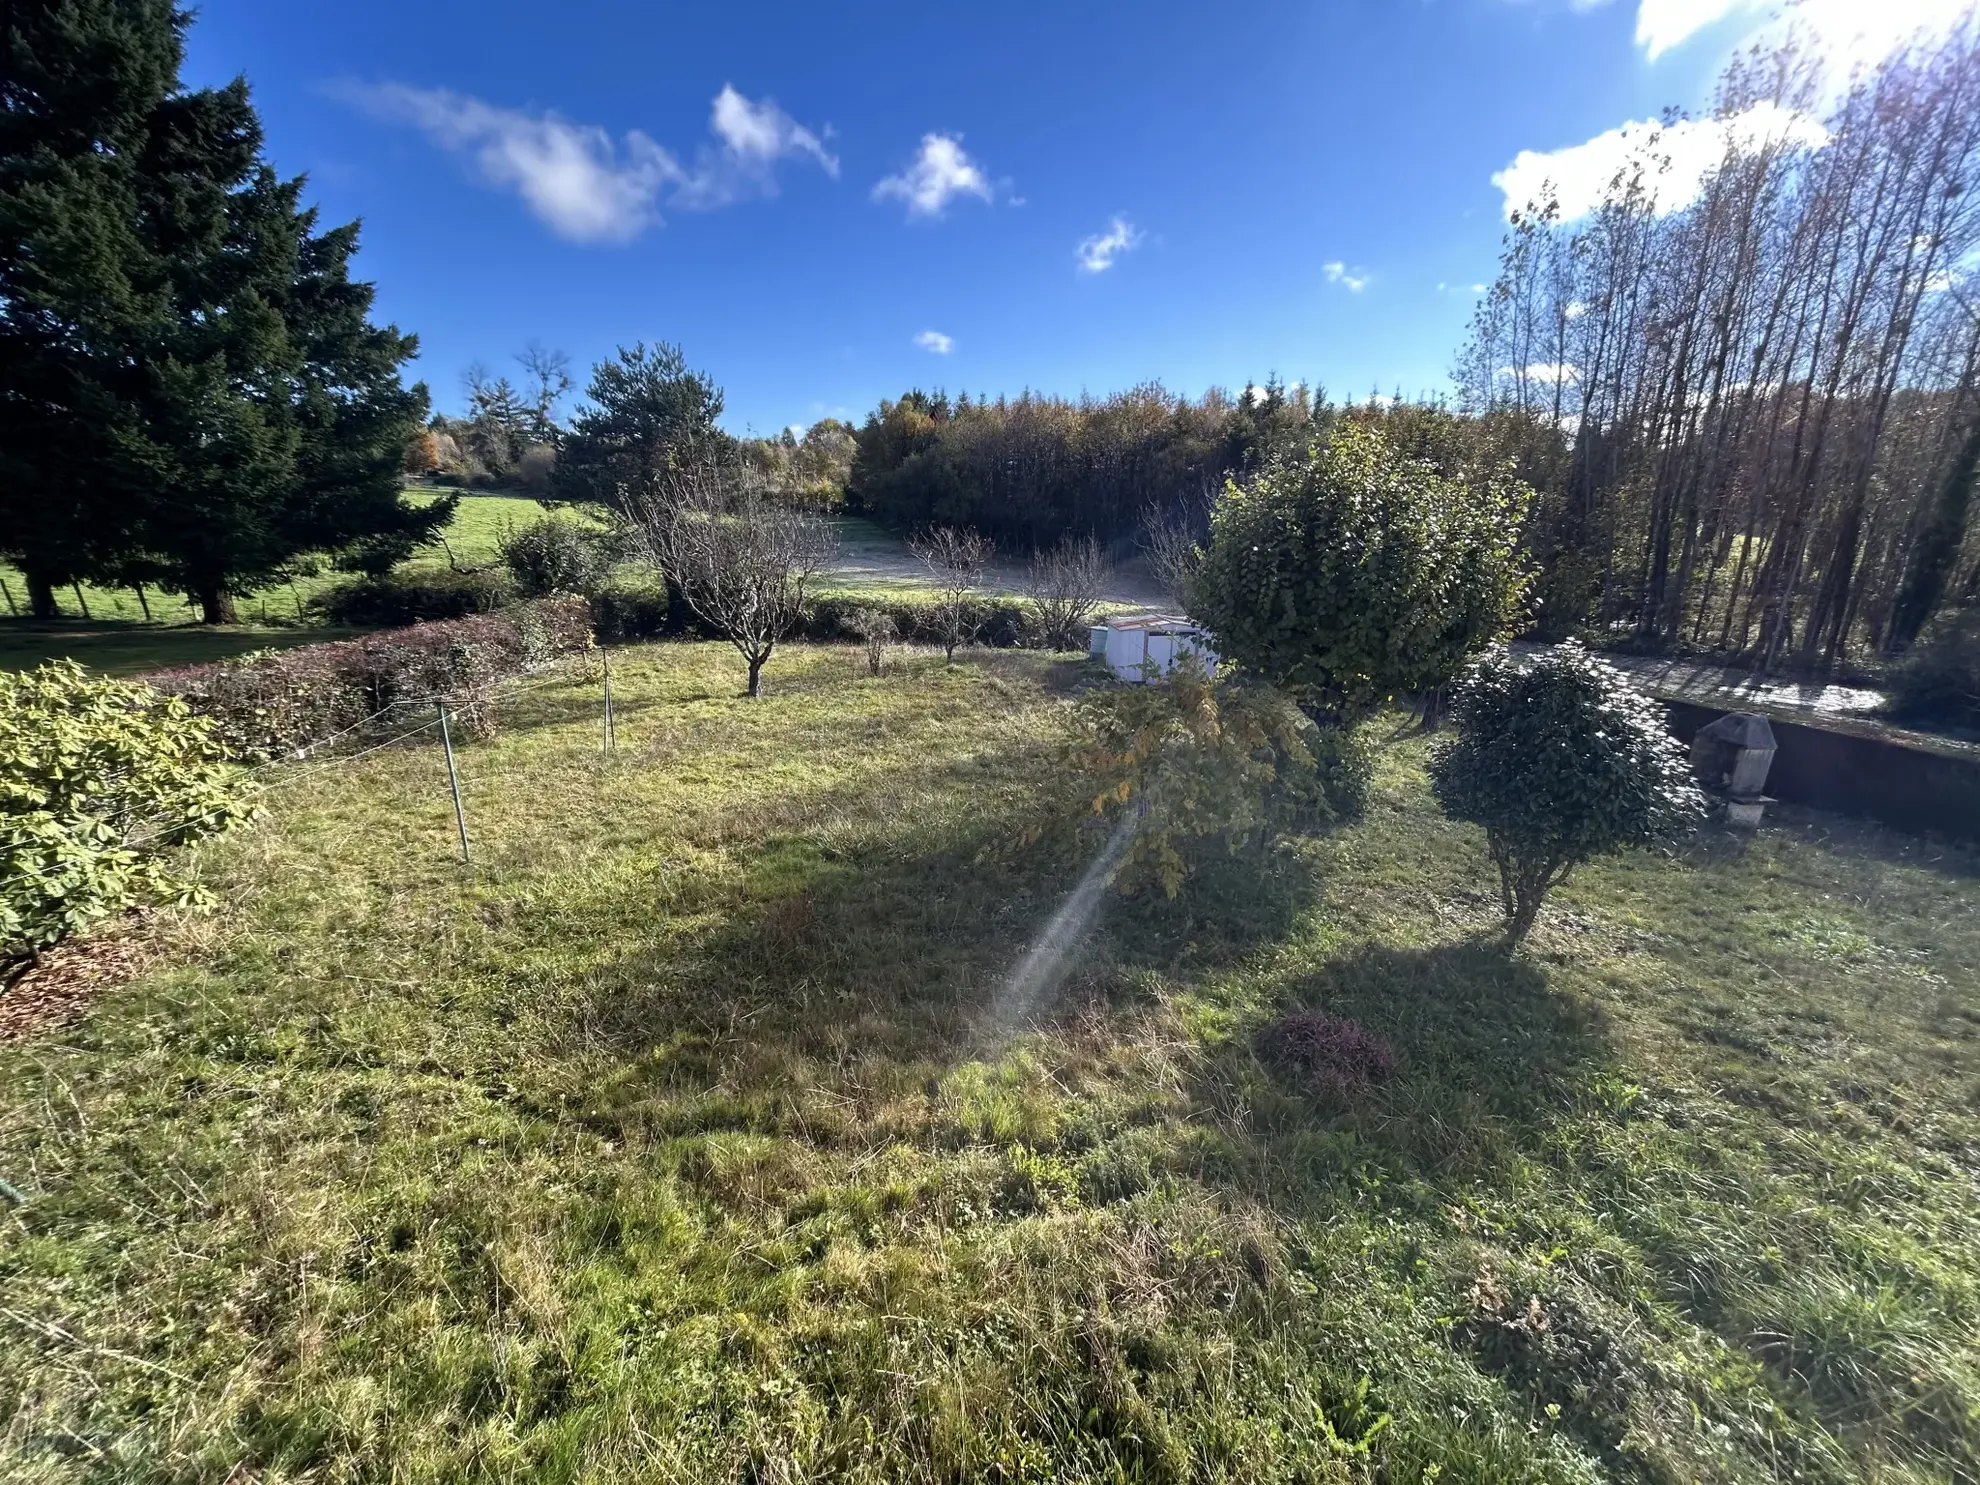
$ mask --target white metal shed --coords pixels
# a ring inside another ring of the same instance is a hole
[[[1185,617],[1173,615],[1140,615],[1117,617],[1091,627],[1091,655],[1104,659],[1117,677],[1136,682],[1166,675],[1181,654],[1195,654],[1213,675],[1219,662],[1203,631]]]

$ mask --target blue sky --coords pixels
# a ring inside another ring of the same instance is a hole
[[[1478,285],[1493,276],[1506,199],[1499,184],[1606,174],[1626,122],[1704,105],[1726,56],[1769,18],[1762,0],[1265,0],[1242,8],[1116,3],[944,7],[340,0],[337,4],[204,0],[190,38],[189,82],[248,76],[278,169],[306,173],[326,221],[364,220],[361,272],[378,283],[380,313],[422,338],[421,375],[443,410],[459,407],[461,371],[476,360],[502,371],[529,340],[568,351],[579,373],[621,341],[672,339],[726,388],[730,428],[761,432],[864,411],[908,387],[1099,394],[1153,378],[1190,394],[1276,373],[1346,396],[1442,390]],[[1971,0],[1806,0],[1824,43],[1846,50],[1859,22],[1931,17]]]

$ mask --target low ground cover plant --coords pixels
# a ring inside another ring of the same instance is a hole
[[[1295,1010],[1268,1023],[1256,1037],[1260,1056],[1317,1095],[1334,1098],[1348,1097],[1390,1077],[1394,1070],[1394,1051],[1385,1041],[1349,1019],[1320,1010]]]
[[[194,889],[172,866],[175,848],[198,836],[224,831],[248,817],[252,808],[207,723],[178,699],[162,698],[146,686],[92,677],[73,662],[56,660],[26,673],[0,672],[0,969],[144,899],[188,899]]]
[[[390,708],[444,698],[459,705],[463,733],[488,735],[496,714],[479,694],[492,683],[590,648],[590,605],[574,595],[512,605],[494,614],[404,627],[355,639],[254,654],[230,661],[149,673],[145,678],[157,691],[179,699],[192,713],[210,720],[215,738],[236,758],[265,759],[291,753],[337,735],[406,725],[411,718],[392,715]]]
[[[1452,817],[1482,826],[1497,871],[1509,945],[1516,948],[1531,929],[1545,898],[1587,861],[1625,848],[1669,845],[1700,823],[1705,809],[1685,752],[1669,729],[1661,705],[1631,686],[1619,672],[1571,640],[1524,663],[1503,652],[1480,661],[1468,674],[1455,699],[1457,738],[1437,753],[1430,767],[1436,799]]]

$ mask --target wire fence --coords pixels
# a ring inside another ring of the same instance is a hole
[[[276,758],[244,769],[233,782],[257,786],[260,795],[313,781],[381,751],[398,746],[419,735],[438,729],[441,733],[464,863],[470,860],[465,804],[449,724],[453,715],[572,680],[574,667],[560,666],[548,672],[505,677],[478,688],[450,695],[395,700],[356,722]],[[311,764],[310,755],[372,726],[396,710],[432,706],[436,714],[357,750]],[[132,851],[163,842],[237,813],[238,805],[231,803],[192,815],[174,818],[156,828],[122,840],[121,849]],[[609,655],[600,647],[603,674],[602,723],[602,752],[616,752],[616,711],[612,699]]]

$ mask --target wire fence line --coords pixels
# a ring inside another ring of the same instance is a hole
[[[452,695],[395,699],[359,721],[278,757],[247,768],[236,779],[236,783],[255,783],[263,794],[309,781],[437,728],[445,732],[446,719],[454,712],[571,681],[570,667],[558,666],[545,672],[500,678],[481,687]],[[303,767],[310,753],[370,725],[399,708],[434,705],[437,714],[358,750]],[[120,849],[132,850],[166,840],[234,812],[236,806],[229,804],[182,818],[120,843]],[[449,744],[448,769],[466,856],[464,820],[460,820],[459,780]],[[606,669],[605,724],[611,743],[616,744],[616,731]],[[281,769],[281,775],[269,780],[267,775]]]

